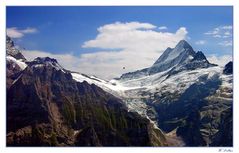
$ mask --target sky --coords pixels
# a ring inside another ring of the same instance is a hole
[[[228,6],[207,7],[191,6],[187,7],[177,6],[117,6],[97,6],[39,7],[17,7],[9,6],[7,9],[7,19],[6,32],[14,41],[17,47],[23,50],[23,54],[28,60],[32,60],[37,57],[43,57],[48,56],[57,59],[60,64],[67,69],[83,73],[100,77],[104,79],[111,79],[125,73],[151,66],[163,52],[168,47],[174,47],[179,41],[183,39],[187,40],[196,51],[203,51],[204,53],[211,62],[222,65],[232,59],[233,19],[232,7]]]

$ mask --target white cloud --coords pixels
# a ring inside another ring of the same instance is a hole
[[[203,34],[208,35],[216,35],[220,32],[215,28],[213,31],[209,31]]]
[[[216,43],[217,44],[224,47],[231,47],[232,45],[232,31],[233,27],[230,25],[223,25],[225,26],[220,26],[215,28],[212,30],[205,33],[204,34],[209,36],[213,38],[217,38],[215,39]]]
[[[215,38],[221,38],[222,36],[218,34],[212,36]]]
[[[220,45],[226,47],[232,46],[232,41],[225,41],[218,43]]]
[[[228,26],[222,26],[222,29],[231,30],[232,28],[232,26],[230,25],[226,25]]]
[[[198,45],[203,45],[207,42],[204,40],[198,40],[200,41],[196,41],[195,44]]]
[[[229,36],[232,34],[228,31],[227,31],[223,34]]]
[[[115,77],[119,77],[121,74],[132,71],[151,66],[154,62],[162,53],[167,47],[174,47],[181,40],[187,38],[187,31],[185,27],[180,27],[177,31],[173,33],[167,32],[160,32],[156,31],[157,27],[151,24],[147,23],[131,22],[127,23],[115,22],[117,23],[109,24],[105,25],[98,28],[98,34],[95,39],[87,41],[83,44],[83,47],[88,48],[97,48],[101,50],[101,51],[90,53],[85,53],[78,57],[76,57],[70,54],[51,54],[46,52],[40,51],[24,51],[23,53],[27,59],[32,59],[39,56],[43,57],[45,56],[49,56],[57,59],[61,65],[68,69],[91,75],[95,75],[102,78],[107,79],[111,79]]]
[[[169,29],[165,26],[161,26],[157,28],[160,30],[164,30]]]
[[[232,56],[231,55],[227,55],[219,56],[212,54],[213,55],[208,55],[207,60],[208,58],[208,61],[212,63],[217,64],[220,66],[224,66],[230,61],[232,61]]]
[[[110,32],[114,31],[112,32],[119,31],[125,31],[137,29],[153,29],[157,27],[149,23],[145,23],[133,22],[128,22],[124,23],[118,22],[116,22],[112,24],[108,24],[98,28],[97,30],[100,32]]]
[[[226,26],[221,26],[217,27],[212,30],[205,33],[203,34],[211,36],[215,38],[225,38],[232,37],[232,26],[230,25],[224,25]]]
[[[36,33],[37,31],[37,29],[35,28],[31,28],[29,27],[25,29],[19,29],[16,27],[10,27],[12,28],[7,28],[7,35],[12,38],[22,38],[25,34],[29,34]]]
[[[98,29],[98,33],[99,32],[95,39],[91,40],[85,42],[82,47],[88,48],[92,48],[113,49],[132,49],[136,50],[138,49],[142,50],[145,49],[145,51],[154,48],[160,49],[168,47],[168,44],[170,44],[169,46],[175,45],[180,39],[184,39],[186,34],[187,34],[186,28],[182,27],[175,33],[162,32],[158,32],[154,30],[157,27],[153,25],[148,23],[131,22],[127,23],[116,22],[116,23],[105,25],[99,28]]]

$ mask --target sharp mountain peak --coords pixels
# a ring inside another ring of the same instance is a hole
[[[39,64],[43,64],[47,62],[54,63],[58,63],[56,59],[48,57],[38,57],[36,58],[32,61],[39,63]]]

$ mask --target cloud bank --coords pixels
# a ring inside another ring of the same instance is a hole
[[[161,50],[166,48],[166,47],[175,45],[179,40],[184,39],[187,34],[187,31],[185,27],[182,27],[177,30],[176,33],[162,32],[158,32],[156,26],[148,23],[130,22],[123,23],[119,22],[115,22],[117,23],[109,24],[105,25],[97,29],[98,33],[98,34],[95,39],[91,40],[85,42],[82,47],[87,48],[113,49],[132,49],[141,50],[145,52],[148,50]]]
[[[7,28],[7,35],[12,38],[21,38],[26,34],[30,34],[35,33],[38,31],[36,30],[38,29],[29,27],[25,29],[19,29],[16,27],[10,27],[12,28]]]
[[[219,56],[212,54],[214,55],[209,55],[207,58],[209,62],[216,64],[218,64],[220,66],[224,66],[230,61],[232,61],[232,55],[227,55]]]

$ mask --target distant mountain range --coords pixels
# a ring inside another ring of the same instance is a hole
[[[230,61],[225,67],[221,67],[208,61],[205,55],[201,51],[195,52],[191,46],[184,40],[182,40],[173,48],[167,48],[154,64],[148,68],[124,74],[120,77],[109,81],[79,73],[64,69],[55,59],[48,57],[39,57],[32,61],[27,61],[20,50],[16,49],[12,40],[7,36],[6,41],[7,61],[7,146],[232,146],[232,112],[233,90],[232,86],[233,80],[232,68],[233,64]]]

